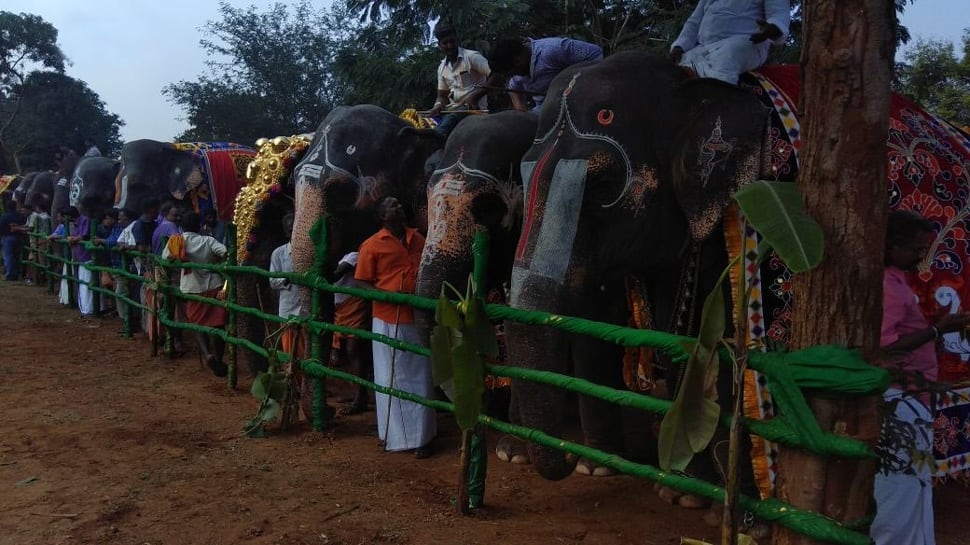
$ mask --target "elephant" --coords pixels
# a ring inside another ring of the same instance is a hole
[[[46,208],[52,204],[55,185],[59,177],[58,172],[52,171],[45,171],[37,174],[26,191],[24,197],[24,204],[28,207],[32,208],[35,206]]]
[[[113,207],[115,200],[115,181],[120,171],[121,164],[119,160],[103,157],[85,157],[80,160],[74,170],[69,186],[69,201],[71,206],[76,206],[82,215],[94,218],[101,218],[105,212]],[[55,201],[58,196],[55,190]]]
[[[26,205],[26,195],[37,175],[41,173],[41,171],[31,171],[24,174],[20,179],[18,184],[12,188],[13,196],[13,200],[17,203],[20,208]]]
[[[233,143],[171,143],[144,139],[127,142],[121,151],[121,169],[117,178],[114,206],[140,212],[143,201],[147,196],[161,201],[168,200],[183,201],[200,214],[207,209],[216,209],[218,218],[223,221],[231,220],[235,197],[245,182],[245,170],[255,153],[251,148]]]
[[[519,236],[522,217],[522,185],[518,165],[535,136],[538,118],[534,113],[507,111],[485,116],[471,116],[462,121],[448,138],[437,169],[433,173],[427,185],[428,219],[428,233],[419,270],[416,293],[421,296],[437,298],[444,281],[462,289],[473,268],[472,242],[477,231],[489,233],[489,259],[486,273],[487,285],[478,287],[482,293],[495,289],[501,290],[510,279],[513,252]],[[430,313],[418,312],[415,317],[421,330],[430,331]]]
[[[61,207],[66,206],[66,202],[58,202],[58,188],[68,186],[80,158],[74,151],[66,147],[62,147],[57,157],[57,169],[49,176],[37,175],[27,196],[27,201],[29,205],[39,204],[43,207],[49,208],[52,218]],[[34,204],[34,200],[39,201]]]
[[[506,111],[486,116],[471,116],[461,121],[449,136],[438,164],[427,185],[428,217],[428,233],[417,278],[416,295],[437,299],[445,281],[462,291],[473,266],[472,243],[477,231],[485,231],[489,236],[489,256],[486,272],[486,285],[478,287],[480,293],[489,294],[489,301],[504,300],[505,290],[510,280],[513,253],[520,233],[522,218],[522,181],[519,174],[519,162],[533,141],[539,116],[531,112]],[[431,312],[416,310],[415,320],[422,338],[429,344],[434,318]],[[495,395],[490,410],[504,418],[503,395]]]
[[[328,251],[324,266],[326,276],[331,277],[340,258],[348,252],[356,251],[362,241],[379,229],[374,210],[375,203],[384,196],[395,195],[405,207],[408,220],[422,231],[426,231],[427,204],[425,170],[427,160],[444,146],[444,137],[432,129],[417,129],[388,111],[373,105],[356,105],[337,107],[324,119],[315,133],[308,151],[295,169],[295,221],[292,239],[292,256],[294,269],[299,272],[309,272],[314,262],[315,249],[309,234],[311,228],[320,217],[327,217]]]
[[[552,83],[540,116],[536,140],[521,162],[525,199],[523,229],[514,254],[510,296],[512,307],[581,317],[625,326],[628,321],[626,279],[638,278],[650,303],[654,327],[682,334],[695,334],[702,298],[690,295],[709,292],[727,261],[723,234],[717,228],[733,191],[760,175],[769,112],[751,92],[716,80],[693,79],[668,60],[633,51],[613,54],[599,64],[567,68]],[[507,322],[509,361],[521,367],[566,373],[570,365],[575,376],[609,386],[622,387],[620,347],[582,335],[568,335],[546,326],[530,327]],[[564,396],[561,389],[521,380],[511,381],[522,424],[559,437]],[[616,451],[622,432],[615,424],[635,414],[581,394],[579,401],[585,444],[608,451]],[[576,463],[557,450],[529,443],[527,452],[539,475],[556,481],[570,475]],[[638,452],[651,428],[643,426],[638,437],[628,437],[627,451]],[[596,463],[580,458],[586,472],[597,473]],[[677,370],[670,368],[668,379],[676,383]]]
[[[293,168],[303,156],[313,135],[298,135],[257,141],[258,153],[247,170],[247,183],[236,200],[233,221],[236,225],[239,244],[239,263],[269,270],[272,251],[289,239],[283,229],[282,217],[293,211],[293,184],[289,182]],[[241,305],[259,309],[269,314],[275,314],[278,304],[278,291],[270,289],[267,278],[251,274],[239,274],[236,283],[236,301]],[[239,337],[248,339],[257,345],[262,345],[265,339],[267,326],[262,319],[247,314],[239,316],[237,333]],[[241,352],[251,375],[268,369],[268,360],[249,349]]]

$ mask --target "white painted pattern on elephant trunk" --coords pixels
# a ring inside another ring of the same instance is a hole
[[[325,184],[334,179],[347,179],[357,184],[357,194],[354,204],[355,208],[362,209],[379,198],[379,181],[375,176],[364,175],[358,164],[356,174],[333,163],[330,157],[329,142],[330,124],[323,129],[321,139],[308,153],[297,173],[297,182]],[[356,153],[357,149],[356,144],[350,143],[345,147],[344,153],[349,157]],[[314,163],[320,158],[321,153],[323,157],[322,165]]]
[[[457,212],[458,207],[456,201],[462,193],[467,183],[464,179],[458,178],[449,173],[442,176],[430,190],[428,216],[429,228],[422,259],[422,263],[427,259],[430,263],[440,251],[443,243],[448,235],[449,227],[453,222],[453,214]]]

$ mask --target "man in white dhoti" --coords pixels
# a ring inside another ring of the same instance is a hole
[[[770,44],[783,44],[788,34],[791,8],[789,0],[701,0],[685,24],[680,34],[671,47],[670,56],[673,61],[692,70],[700,77],[716,78],[732,84],[737,84],[740,73],[758,68],[766,61]]]
[[[388,197],[379,203],[377,209],[383,228],[360,246],[355,276],[356,280],[370,284],[381,290],[402,293],[414,293],[419,263],[425,240],[415,229],[406,226],[404,208],[396,198]],[[402,451],[413,450],[416,458],[425,458],[431,455],[431,442],[436,433],[435,411],[431,408],[384,394],[376,393],[376,409],[379,435],[387,451]],[[373,342],[374,378],[377,384],[413,393],[428,398],[434,397],[430,361],[426,357],[390,347],[382,343]],[[415,344],[421,344],[410,307],[374,301],[372,332]]]

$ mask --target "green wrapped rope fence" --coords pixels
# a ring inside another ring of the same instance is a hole
[[[227,318],[226,331],[229,336],[235,337],[237,332],[237,311],[232,308],[235,301],[236,283],[235,275],[225,275],[225,301],[220,303],[227,308]],[[230,389],[234,390],[238,383],[238,356],[235,344],[229,342],[226,348],[226,358],[228,362],[227,384]],[[225,237],[227,249],[227,261],[229,265],[237,265],[238,249],[235,224],[231,223],[226,225]]]
[[[326,280],[323,274],[328,249],[327,244],[327,238],[326,217],[317,221],[313,226],[309,234],[315,248],[315,252],[311,270],[307,275],[310,280]],[[312,379],[312,398],[313,426],[316,431],[322,431],[326,425],[325,406],[325,388],[324,375]],[[320,334],[314,333],[311,337],[311,358],[322,361],[325,355],[329,358],[332,334],[324,334],[322,340]],[[322,290],[314,289],[311,293],[311,316],[316,319],[320,317],[323,310]],[[323,346],[323,340],[328,346]],[[307,377],[313,376],[307,372]]]
[[[582,457],[624,473],[648,479],[681,491],[717,501],[723,501],[724,489],[701,480],[663,471],[653,466],[632,462],[617,455],[607,453],[576,443],[553,437],[540,431],[504,422],[481,414],[478,422],[498,431]],[[845,545],[869,545],[868,536],[849,530],[832,519],[809,511],[800,510],[775,499],[761,500],[741,495],[741,506],[761,518],[793,529],[815,539]],[[307,372],[315,374],[319,373],[356,384],[360,384],[379,392],[424,405],[439,410],[453,411],[453,404],[446,402],[427,399],[411,393],[377,385],[348,373],[327,367],[314,360],[305,360],[301,363]]]
[[[818,347],[817,351],[759,354],[751,353],[750,367],[765,372],[779,402],[803,399],[799,388],[817,388],[843,395],[858,395],[879,390],[888,375],[867,365],[858,356],[838,347]],[[222,302],[179,292],[177,286],[159,285],[160,291],[171,299],[199,300],[224,305],[236,315],[251,314],[273,322],[293,322],[307,327],[318,340],[312,358],[299,362],[307,376],[315,378],[334,377],[438,409],[451,410],[451,405],[382,387],[325,366],[325,347],[320,345],[319,337],[334,331],[352,332],[376,342],[385,342],[397,348],[427,355],[431,350],[375,334],[318,321],[281,319],[277,316],[240,306],[232,299]],[[486,306],[489,317],[558,327],[569,332],[593,335],[623,346],[648,346],[668,352],[675,358],[687,357],[682,341],[692,342],[689,338],[598,323],[582,319],[540,312],[529,312],[498,305]],[[676,489],[718,501],[724,497],[722,488],[690,478],[663,472],[656,468],[635,463],[531,430],[481,416],[478,421],[497,430],[531,441],[585,457],[622,472],[648,478]],[[871,450],[861,442],[821,432],[803,401],[771,421],[746,421],[749,430],[774,441],[842,456],[872,456]],[[263,276],[284,276],[294,284],[311,288],[316,295],[315,310],[321,310],[321,293],[338,292],[365,298],[433,310],[437,301],[416,296],[331,286],[321,274],[325,252],[324,225],[318,224],[316,230],[318,252],[314,270],[307,274],[271,275],[262,269],[234,264],[220,265],[178,264],[183,268],[204,268],[222,273],[227,279],[242,271]],[[820,515],[797,510],[776,500],[760,501],[742,496],[741,505],[762,519],[780,524],[819,540],[845,544],[868,543],[868,538]],[[575,378],[492,364],[488,369],[494,374],[550,384],[629,406],[663,414],[669,407],[669,402],[630,392],[615,391]],[[164,310],[159,318],[168,327],[200,331],[219,336],[232,346],[240,346],[267,356],[267,351],[250,340],[237,338],[234,331],[213,329],[176,322]],[[484,265],[487,261],[487,240],[477,237],[473,248],[476,258],[474,277],[477,285],[484,287]],[[322,388],[314,388],[314,427],[324,425]],[[59,258],[52,254],[45,271],[63,264],[75,265],[72,260]],[[110,293],[118,299],[146,308],[130,298]],[[113,269],[87,264],[92,271]],[[119,275],[142,279],[125,271],[116,271]],[[51,278],[60,278],[59,272],[51,271]],[[131,256],[145,255],[138,252],[126,252]],[[78,282],[74,275],[67,274],[72,282]]]

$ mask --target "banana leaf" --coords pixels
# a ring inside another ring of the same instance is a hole
[[[659,462],[662,469],[683,471],[695,454],[707,447],[717,427],[720,409],[717,403],[716,384],[718,370],[717,349],[725,330],[725,305],[722,287],[723,276],[705,300],[698,340],[693,346],[687,363],[683,380],[672,405],[662,421],[658,440]]]
[[[793,272],[804,272],[817,266],[823,257],[824,239],[821,228],[813,218],[807,214],[797,185],[793,183],[758,180],[741,188],[734,196],[749,223],[753,226]]]

